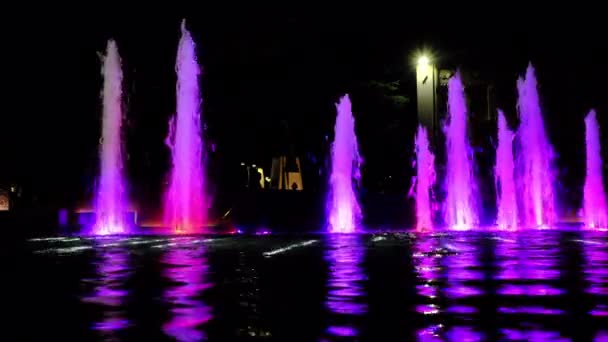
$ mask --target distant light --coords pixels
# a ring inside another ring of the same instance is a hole
[[[242,161],[240,165],[243,166],[247,165],[243,162]]]
[[[263,228],[258,230],[255,232],[255,235],[270,235],[271,233],[271,231],[267,228]]]
[[[271,178],[269,177],[265,177],[265,181],[267,182],[271,182]]]
[[[282,253],[298,247],[304,247],[315,243],[319,240],[309,240],[307,241],[290,245],[286,246],[287,247],[280,248],[266,252],[262,254],[266,257],[270,257],[274,255]]]
[[[256,164],[252,164],[252,167],[255,168],[256,168]]]
[[[425,55],[423,55],[419,57],[417,62],[418,66],[425,66],[429,65],[430,61],[429,57]]]

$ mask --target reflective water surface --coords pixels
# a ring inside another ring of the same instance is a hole
[[[151,341],[251,340],[310,341],[358,340],[469,341],[606,341],[608,337],[608,238],[605,234],[552,231],[532,231],[515,233],[473,233],[333,235],[196,237],[127,237],[34,239],[24,242],[13,262],[9,259],[5,281],[15,286],[8,293],[9,329],[21,336],[16,340]]]

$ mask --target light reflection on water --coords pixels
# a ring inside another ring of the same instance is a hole
[[[520,235],[514,234],[512,239],[496,239],[496,256],[498,260],[499,271],[496,279],[502,282],[497,293],[506,296],[557,296],[562,294],[564,290],[556,287],[555,282],[560,278],[559,264],[559,246],[558,235],[551,232],[543,234],[534,234],[530,236],[528,231]]]
[[[115,334],[129,326],[129,322],[125,313],[125,300],[129,293],[125,287],[125,283],[130,274],[129,267],[129,255],[128,250],[121,248],[113,248],[99,250],[99,259],[95,262],[97,269],[97,278],[91,281],[96,284],[92,294],[82,298],[83,302],[92,303],[102,306],[103,318],[99,321],[92,323],[92,329],[101,332],[109,340],[116,338]],[[87,283],[91,279],[82,279]]]
[[[200,299],[201,293],[213,285],[207,280],[208,268],[204,246],[185,246],[181,245],[167,250],[161,261],[166,266],[162,273],[172,284],[164,291],[164,300],[171,306],[170,310],[171,316],[162,328],[165,333],[179,341],[198,341],[206,339],[202,326],[212,318],[211,309]]]
[[[443,236],[432,235],[419,235],[413,245],[414,265],[418,281],[416,287],[418,295],[422,297],[423,303],[416,306],[416,312],[424,315],[429,325],[417,331],[417,339],[424,342],[437,341],[479,341],[483,340],[483,335],[467,323],[466,317],[477,313],[477,309],[468,304],[468,298],[484,294],[478,285],[483,276],[479,269],[478,254],[473,242],[463,235],[446,241]],[[446,319],[446,315],[452,315],[454,319],[449,324]]]
[[[442,255],[438,247],[438,241],[429,235],[421,235],[414,247],[414,265],[418,280],[416,287],[418,294],[425,299],[423,303],[417,306],[417,312],[426,315],[439,313],[438,296],[438,287],[437,282],[440,276],[441,269],[439,263],[439,259]]]
[[[505,340],[549,341],[568,341],[571,339],[561,335],[560,331],[543,329],[540,321],[550,317],[560,317],[566,314],[563,310],[554,306],[558,301],[552,298],[559,298],[566,292],[559,284],[560,274],[560,252],[559,233],[553,232],[523,232],[519,234],[511,233],[508,239],[496,238],[495,252],[498,271],[495,278],[498,283],[498,289],[499,301],[498,314],[515,318],[517,325],[501,328],[500,332]]]
[[[474,236],[461,234],[454,237],[449,244],[449,249],[453,252],[445,256],[442,261],[445,269],[445,275],[447,282],[446,288],[443,291],[448,298],[451,299],[452,304],[458,305],[462,305],[461,302],[466,303],[468,298],[484,295],[479,285],[483,277],[480,267],[481,263],[478,259],[479,255],[478,246],[476,246],[477,238]]]
[[[440,262],[444,254],[440,248],[438,239],[429,234],[420,234],[414,243],[413,250],[413,263],[416,273],[417,280],[416,285],[417,294],[423,299],[421,303],[416,305],[416,312],[425,315],[436,315],[440,313],[441,308],[439,305],[439,287],[438,282],[441,275],[442,269]],[[430,325],[418,331],[417,336],[418,340],[427,342],[442,341],[442,339],[444,325],[433,320]]]
[[[328,291],[326,301],[326,307],[331,314],[329,326],[326,331],[332,336],[354,337],[358,335],[359,331],[355,323],[356,317],[364,315],[367,311],[367,306],[364,300],[365,294],[363,286],[366,277],[361,264],[364,256],[364,249],[359,235],[349,234],[337,234],[328,237],[328,247],[325,253],[325,258],[329,265]]]
[[[276,337],[269,331],[282,330],[277,326],[289,320],[277,308],[289,307],[291,298],[314,292],[313,301],[301,315],[311,319],[297,324],[300,330],[315,326],[312,334],[330,339],[364,339],[386,327],[393,328],[382,322],[393,312],[384,312],[385,302],[404,303],[401,321],[411,325],[396,328],[421,341],[446,341],[511,340],[550,341],[587,340],[605,341],[608,335],[608,239],[605,235],[591,232],[575,233],[525,231],[517,233],[485,233],[423,234],[400,236],[383,235],[383,239],[366,235],[331,235],[316,239],[325,243],[307,245],[268,257],[263,256],[264,252],[295,243],[291,238],[256,240],[226,239],[227,243],[211,245],[206,239],[174,238],[118,238],[35,241],[29,242],[33,251],[88,247],[76,253],[49,252],[33,254],[30,269],[35,273],[43,272],[50,286],[38,287],[40,306],[57,307],[67,302],[74,313],[83,308],[80,324],[104,340],[120,340],[134,332],[149,331],[152,340],[166,338],[181,341],[195,341],[218,337],[224,340]],[[301,282],[285,282],[284,270],[293,268]],[[58,329],[70,330],[70,323],[46,315]],[[60,296],[52,297],[61,288],[66,288],[66,298],[76,292],[75,304]],[[402,269],[393,266],[396,254],[403,258]],[[292,311],[301,310],[300,304],[294,299]],[[304,261],[312,268],[298,268],[299,262]],[[161,309],[156,313],[148,313],[147,306]],[[284,289],[282,297],[275,296],[277,288]],[[370,248],[375,248],[368,259],[364,259]],[[212,283],[223,284],[210,290]],[[152,326],[140,327],[141,321]],[[395,282],[387,286],[387,278]],[[163,248],[154,247],[163,242]]]
[[[467,234],[459,234],[444,242],[444,246],[451,252],[442,257],[441,264],[444,270],[443,274],[445,286],[441,291],[447,302],[446,312],[453,317],[453,323],[450,327],[446,324],[445,338],[450,341],[483,341],[484,335],[470,324],[471,316],[477,313],[477,308],[472,306],[472,301],[485,294],[481,286],[484,276],[481,269],[479,236]]]
[[[592,232],[586,232],[583,238],[580,242],[583,246],[585,263],[584,268],[584,273],[588,286],[584,291],[597,299],[590,311],[590,315],[598,317],[608,317],[608,285],[608,241],[606,241],[604,234],[599,234]]]

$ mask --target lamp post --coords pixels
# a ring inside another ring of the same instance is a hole
[[[429,138],[433,139],[435,135],[437,117],[436,113],[437,83],[438,79],[437,70],[431,58],[428,55],[422,54],[417,58],[416,69],[417,103],[418,119],[419,123],[425,127],[430,134]]]

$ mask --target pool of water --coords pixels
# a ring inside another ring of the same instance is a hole
[[[454,233],[430,235],[403,234],[260,236],[133,237],[36,239],[13,244],[11,251],[4,256],[4,284],[9,286],[4,302],[5,332],[21,337],[13,340],[139,341],[260,340],[294,341],[365,340],[476,341],[480,340],[531,341],[608,340],[608,237],[604,234],[551,231],[534,231],[519,233]]]

